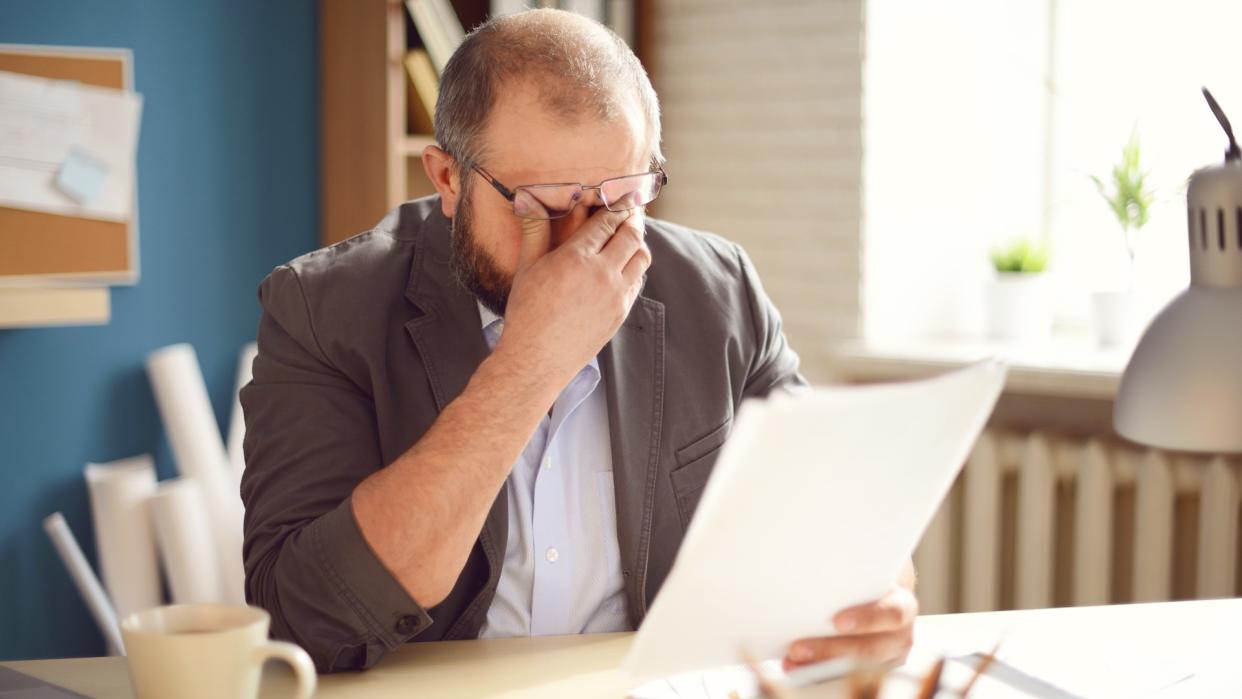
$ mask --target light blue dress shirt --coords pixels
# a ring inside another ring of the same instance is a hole
[[[545,415],[508,476],[508,536],[502,571],[494,599],[479,634],[481,638],[597,633],[631,630],[627,617],[617,537],[608,412],[598,361],[594,358],[562,390],[549,415]],[[479,304],[484,336],[493,349],[503,330],[503,319]]]

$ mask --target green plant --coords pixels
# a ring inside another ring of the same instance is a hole
[[[1113,167],[1110,181],[1111,191],[1099,177],[1090,176],[1100,194],[1108,204],[1121,226],[1128,253],[1132,264],[1135,256],[1134,236],[1149,221],[1149,210],[1155,198],[1154,192],[1146,186],[1147,174],[1140,169],[1140,148],[1137,134],[1132,132],[1129,141],[1122,149],[1122,160]]]
[[[1026,239],[1018,239],[1002,247],[991,249],[991,260],[997,272],[1037,273],[1046,270],[1050,249],[1045,243],[1033,243]]]

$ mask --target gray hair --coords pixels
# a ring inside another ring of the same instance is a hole
[[[635,97],[646,116],[648,138],[652,146],[654,163],[661,166],[664,160],[660,148],[660,117],[658,99],[643,67],[628,45],[617,35],[599,23],[572,13],[553,9],[538,9],[490,19],[473,30],[451,57],[442,74],[434,121],[435,136],[440,146],[457,160],[458,166],[477,163],[485,155],[482,135],[502,85],[533,79],[545,106],[558,115],[573,118],[592,113],[607,121],[617,116],[627,100]]]

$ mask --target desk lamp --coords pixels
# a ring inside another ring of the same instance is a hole
[[[1202,92],[1230,143],[1223,164],[1201,168],[1190,176],[1187,197],[1191,283],[1154,318],[1139,341],[1121,379],[1114,410],[1114,427],[1120,435],[1137,442],[1166,449],[1205,452],[1242,452],[1242,156],[1230,123],[1206,87]]]

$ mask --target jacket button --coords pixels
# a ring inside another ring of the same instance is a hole
[[[417,629],[419,622],[419,618],[415,615],[404,615],[398,619],[395,626],[395,630],[400,634],[413,634]]]

